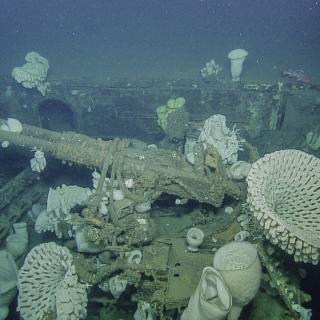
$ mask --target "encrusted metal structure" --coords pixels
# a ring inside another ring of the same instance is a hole
[[[0,130],[0,142],[8,141],[10,152],[24,155],[25,150],[42,150],[48,161],[48,172],[52,164],[49,158],[55,158],[82,168],[97,169],[100,173],[98,185],[88,199],[73,211],[69,223],[82,232],[86,242],[99,248],[96,252],[75,253],[74,262],[78,278],[87,285],[104,285],[115,275],[125,279],[129,287],[125,300],[116,301],[121,306],[127,306],[127,301],[142,301],[149,304],[155,318],[163,320],[175,318],[188,301],[199,280],[203,267],[211,264],[213,252],[225,243],[233,240],[240,230],[240,226],[236,219],[245,198],[246,183],[229,179],[217,151],[210,153],[210,167],[206,161],[208,153],[200,143],[196,143],[194,164],[188,163],[182,153],[182,145],[167,136],[158,125],[156,109],[170,99],[180,97],[186,98],[185,110],[189,120],[186,137],[197,139],[199,134],[198,130],[206,119],[214,114],[226,115],[228,127],[236,126],[245,142],[243,159],[254,162],[263,154],[275,148],[301,148],[308,126],[315,127],[320,120],[320,115],[317,111],[319,91],[318,86],[299,86],[291,83],[259,84],[230,83],[215,81],[204,82],[191,80],[141,80],[111,79],[102,84],[94,84],[83,81],[50,81],[50,89],[45,97],[33,90],[22,88],[11,79],[0,79],[0,125],[8,118],[15,118],[23,123],[21,134]],[[22,218],[29,208],[42,197],[48,186],[41,183],[46,174],[40,176],[27,169],[14,178],[0,190],[0,241],[5,238],[13,223]],[[289,280],[280,272],[274,272],[277,261],[273,262],[260,239],[252,239],[259,243],[260,255],[268,273],[266,282],[275,282],[281,297],[298,320],[298,315],[293,307],[308,300],[309,296],[303,296],[296,285],[293,290]],[[197,253],[187,251],[185,241],[186,229],[196,225],[203,230],[205,237],[203,245]],[[100,319],[107,318],[115,300],[97,290],[95,286],[89,296],[89,302],[100,304]],[[166,211],[158,205],[162,198],[177,199],[184,204],[191,200],[191,207],[196,204],[195,210],[183,216],[178,206],[171,204]],[[141,250],[141,263],[130,264],[126,255],[133,250]],[[100,215],[99,208],[103,198],[107,198],[108,216]],[[137,204],[153,204],[150,212],[138,212]],[[66,236],[64,245],[75,251],[75,242]],[[116,201],[113,195],[113,187],[123,193],[124,198]],[[146,148],[154,142],[165,148]],[[228,214],[224,211],[229,204],[234,213]],[[128,187],[124,182],[132,178],[133,187]]]

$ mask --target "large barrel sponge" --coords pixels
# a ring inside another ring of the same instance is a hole
[[[316,265],[319,261],[320,239],[320,159],[298,150],[282,150],[264,156],[253,164],[247,177],[248,189],[247,201],[251,213],[258,222],[262,229],[267,239],[288,253],[294,256],[295,261],[311,262]]]
[[[261,266],[256,247],[248,242],[231,242],[221,247],[215,254],[213,261],[213,266],[222,276],[232,296],[232,307],[228,316],[228,320],[235,320],[239,317],[243,307],[249,303],[255,296],[260,286],[261,274]]]

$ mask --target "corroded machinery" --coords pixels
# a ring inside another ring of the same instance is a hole
[[[162,317],[169,312],[187,304],[190,295],[197,284],[202,269],[212,261],[212,248],[220,243],[211,242],[202,252],[195,255],[185,250],[185,230],[197,221],[191,221],[173,237],[168,237],[162,232],[156,232],[148,214],[136,213],[135,206],[140,203],[154,202],[163,194],[171,195],[177,198],[193,200],[220,208],[226,195],[236,200],[242,197],[242,184],[228,179],[220,160],[217,158],[217,168],[212,170],[205,166],[205,157],[203,149],[198,146],[194,165],[189,164],[179,152],[160,149],[140,150],[132,148],[126,140],[105,141],[70,132],[60,133],[25,125],[23,125],[23,131],[19,134],[0,131],[0,139],[17,147],[40,149],[47,155],[76,164],[99,169],[101,173],[100,182],[109,177],[111,187],[116,181],[125,196],[123,200],[115,201],[111,195],[109,205],[110,221],[106,222],[97,212],[102,198],[102,183],[99,182],[95,193],[90,197],[79,212],[73,214],[73,224],[81,228],[91,243],[102,245],[103,249],[99,254],[99,264],[96,256],[88,257],[78,254],[75,258],[75,263],[79,276],[82,281],[92,285],[101,283],[116,273],[127,279],[130,286],[137,288],[136,299],[145,301],[151,304],[154,311]],[[224,240],[231,240],[237,228],[233,226],[233,219],[230,217],[222,222],[208,225],[211,229],[207,236],[220,229],[222,235],[231,225],[229,236]],[[141,248],[143,258],[140,264],[127,265],[125,253],[137,247]],[[124,182],[128,178],[134,178],[134,188],[127,188]],[[142,226],[137,221],[146,221]],[[190,274],[197,275],[190,279]],[[215,236],[220,236],[217,231]]]
[[[239,198],[241,194],[240,186],[227,178],[223,170],[205,171],[204,155],[199,147],[194,166],[190,165],[182,156],[175,151],[171,151],[160,149],[140,151],[129,147],[127,142],[116,139],[112,141],[105,141],[78,134],[72,132],[60,133],[23,124],[22,134],[0,131],[0,139],[20,147],[41,149],[46,154],[50,154],[55,158],[89,167],[102,169],[104,165],[112,167],[112,174],[118,181],[129,176],[136,178],[136,187],[133,193],[123,189],[128,198],[143,200],[155,200],[162,193],[172,194],[182,198],[192,199],[219,207],[226,194],[235,198]]]

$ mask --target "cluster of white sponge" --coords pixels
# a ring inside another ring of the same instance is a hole
[[[67,230],[69,238],[73,236],[72,214],[70,211],[73,207],[87,200],[87,199],[91,193],[91,189],[80,187],[75,185],[67,186],[63,184],[62,186],[55,189],[50,188],[48,195],[47,202],[47,207],[46,211],[42,211],[37,218],[35,225],[35,230],[39,233],[48,231],[55,232],[58,238],[62,238],[63,234],[63,230]]]
[[[25,57],[26,63],[22,66],[13,68],[12,73],[12,77],[25,88],[35,88],[44,96],[48,89],[49,84],[46,80],[47,74],[49,67],[48,60],[37,53],[31,50]]]
[[[205,120],[203,127],[199,130],[201,130],[198,140],[203,143],[205,150],[208,144],[212,145],[216,148],[220,155],[224,164],[232,164],[236,162],[238,158],[238,151],[242,150],[242,144],[243,140],[239,139],[236,128],[229,129],[226,124],[226,120],[225,116],[220,114],[216,114]]]

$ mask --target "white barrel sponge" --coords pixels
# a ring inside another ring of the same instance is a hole
[[[44,96],[48,89],[48,82],[45,81],[46,79],[49,66],[48,60],[37,53],[32,51],[28,53],[25,57],[26,63],[22,66],[13,68],[12,73],[12,77],[25,88],[36,88]]]
[[[320,242],[320,159],[298,150],[282,150],[266,155],[253,164],[247,177],[248,189],[247,201],[251,213],[258,221],[266,236],[273,244],[277,245],[288,253],[294,256],[295,261],[311,262],[317,264],[319,260]]]
[[[71,320],[84,319],[86,316],[87,296],[86,291],[86,285],[79,282],[73,263],[73,258],[70,252],[67,248],[59,246],[52,242],[41,244],[33,248],[26,257],[24,264],[19,271],[18,282],[19,293],[18,300],[18,308],[24,320],[41,320],[50,316],[54,319],[61,320]]]
[[[90,189],[77,186],[67,186],[63,184],[62,186],[55,189],[50,188],[49,191],[47,201],[47,210],[40,213],[36,220],[35,227],[36,232],[40,233],[48,231],[55,232],[58,238],[62,238],[64,229],[67,232],[69,237],[72,237],[74,232],[73,228],[72,219],[72,214],[70,211],[73,207],[87,200],[91,193]]]
[[[254,245],[248,242],[242,241],[244,242],[231,242],[221,247],[215,254],[213,261],[213,266],[222,276],[232,296],[232,307],[227,320],[237,320],[243,307],[251,301],[255,296],[260,286],[261,274],[261,266],[257,251]]]

